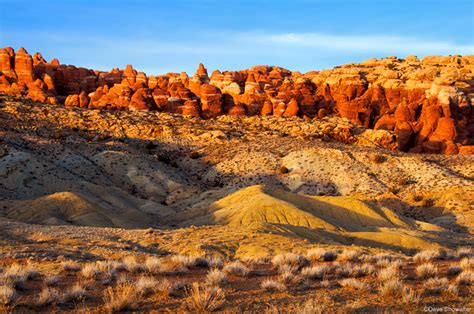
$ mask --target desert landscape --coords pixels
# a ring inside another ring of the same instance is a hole
[[[69,60],[84,57],[88,41],[68,58],[68,41],[48,32],[46,54],[2,44],[20,33],[0,31],[0,116],[0,313],[109,313],[116,312],[165,313],[371,313],[472,312],[474,308],[474,52],[473,45],[453,46],[452,53],[377,57],[360,44],[395,40],[391,37],[340,37],[371,58],[344,57],[352,62],[300,71],[274,65],[255,65],[238,70],[212,69],[197,61],[193,71],[145,72],[139,66],[115,64],[109,71],[91,67],[63,63],[51,53],[55,51]],[[304,54],[317,51],[306,40],[326,38],[339,50],[338,37],[306,32],[259,36],[257,41],[288,42],[296,51],[303,35]],[[211,42],[189,48],[177,46],[191,58],[202,50],[220,61]],[[138,59],[143,46],[103,51],[112,59],[124,49],[131,61]],[[238,53],[238,59],[260,60],[250,45]],[[424,42],[434,52],[450,50],[448,43]],[[14,23],[0,15],[0,26],[7,30]],[[249,34],[234,33],[236,40],[248,40]],[[396,52],[403,37],[387,48]],[[205,0],[197,11],[211,8]],[[42,44],[30,38],[29,47]],[[422,48],[408,40],[416,52]],[[87,21],[91,16],[75,11]],[[165,65],[167,58],[152,63]],[[168,6],[160,3],[157,7],[166,11]],[[288,14],[301,13],[288,7]],[[264,57],[274,60],[269,50]],[[277,59],[286,54],[282,47]],[[46,1],[45,8],[55,3]]]

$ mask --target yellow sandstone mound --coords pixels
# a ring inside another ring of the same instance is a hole
[[[187,220],[185,224],[198,226],[211,225],[223,226],[221,238],[233,239],[232,230],[242,230],[247,229],[260,234],[250,242],[242,241],[238,245],[238,255],[246,256],[249,251],[256,252],[259,248],[278,247],[278,240],[280,236],[331,245],[353,245],[384,248],[398,251],[425,248],[431,248],[443,246],[441,234],[444,230],[434,225],[418,222],[412,219],[401,217],[391,210],[368,202],[349,197],[312,196],[302,195],[278,189],[257,185],[241,189],[208,205],[207,211],[201,207],[193,208],[178,216],[183,217],[195,217]],[[263,234],[268,234],[276,242],[268,241],[260,242]],[[252,245],[252,249],[246,247]]]
[[[129,210],[125,211],[119,210],[112,212],[92,203],[80,196],[71,192],[59,192],[32,200],[16,201],[6,213],[6,217],[23,222],[50,225],[72,225],[102,227],[123,227],[127,228],[142,227],[148,224],[149,218],[147,215],[137,210]]]

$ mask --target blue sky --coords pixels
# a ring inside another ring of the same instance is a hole
[[[193,74],[199,62],[203,62],[209,70],[236,70],[262,64],[276,65],[303,72],[327,68],[344,63],[357,62],[370,58],[394,55],[401,57],[412,54],[421,57],[428,54],[474,54],[474,1],[470,0],[380,0],[376,1],[322,0],[252,0],[230,1],[223,0],[111,1],[42,1],[0,0],[0,46],[25,47],[31,55],[39,50],[47,60],[57,57],[62,63],[109,71],[113,67],[123,68],[129,63],[148,74],[159,74],[184,71]]]

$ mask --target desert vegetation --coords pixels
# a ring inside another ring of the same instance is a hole
[[[346,309],[353,309],[355,305],[345,302],[355,294],[366,301],[356,305],[360,309],[409,308],[416,310],[431,302],[456,302],[461,305],[468,304],[474,282],[471,259],[473,250],[451,251],[443,254],[444,260],[438,260],[440,252],[419,252],[412,256],[406,256],[332,249],[329,257],[327,249],[313,248],[306,256],[293,253],[278,254],[268,260],[225,260],[215,257],[181,255],[165,256],[151,256],[127,255],[117,259],[84,262],[72,261],[38,263],[34,265],[22,261],[2,264],[0,295],[0,300],[3,310],[39,309],[44,310],[65,310],[73,308],[80,303],[83,309],[108,312],[161,309],[192,311],[212,311],[230,309],[238,305],[242,293],[249,293],[259,299],[268,299],[269,305],[255,305],[247,307],[271,312],[276,307],[290,311],[296,307],[305,308],[323,309],[338,302]],[[336,295],[337,299],[326,299],[325,289]],[[320,304],[310,304],[306,299],[319,300]],[[376,305],[378,300],[384,300],[385,306]],[[185,267],[185,272],[169,271]],[[291,295],[297,302],[286,302]]]

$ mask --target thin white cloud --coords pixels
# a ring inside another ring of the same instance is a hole
[[[323,34],[317,33],[286,33],[282,34],[257,35],[254,39],[254,41],[272,43],[283,46],[288,46],[310,48],[318,48],[330,50],[345,51],[352,51],[356,50],[370,52],[414,53],[433,54],[439,53],[450,54],[470,54],[474,53],[474,45],[461,45],[445,41],[436,41],[410,37],[376,35],[354,36]]]

